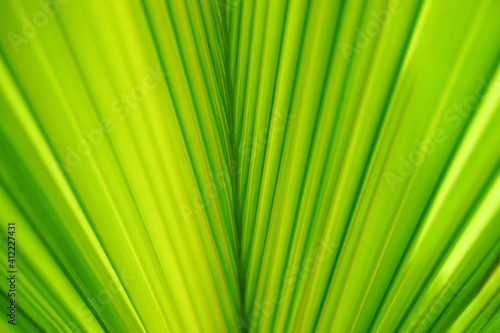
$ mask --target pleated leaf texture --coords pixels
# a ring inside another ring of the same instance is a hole
[[[483,0],[0,0],[0,284],[1,332],[422,332],[500,332],[500,0]]]

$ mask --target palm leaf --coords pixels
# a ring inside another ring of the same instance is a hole
[[[3,2],[0,6],[0,217],[3,227],[0,250],[5,278],[15,275],[15,296],[6,278],[0,286],[5,312],[1,331],[53,332],[499,332],[500,328],[499,299],[500,211],[500,43],[500,2],[493,0],[436,1],[426,0],[322,0],[120,1],[33,0]],[[16,259],[9,261],[8,244],[15,238]],[[16,321],[8,316],[12,299],[16,302]]]

